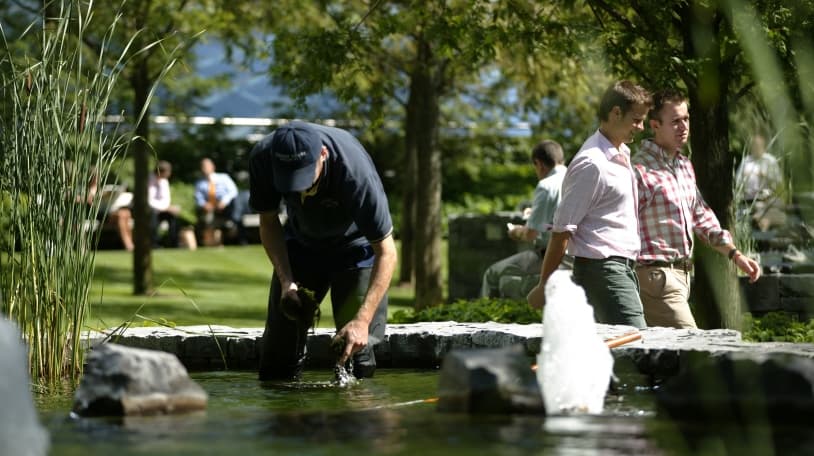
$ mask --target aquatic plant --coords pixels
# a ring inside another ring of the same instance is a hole
[[[88,293],[94,266],[94,251],[99,230],[95,229],[97,211],[105,209],[101,198],[88,198],[88,184],[94,174],[101,187],[108,177],[115,158],[126,152],[130,138],[115,125],[106,124],[113,92],[130,50],[131,42],[119,43],[114,53],[111,37],[116,26],[115,22],[107,27],[102,46],[106,52],[91,60],[83,46],[84,35],[92,19],[92,3],[66,2],[49,3],[49,14],[21,31],[2,30],[3,53],[0,63],[0,151],[0,223],[5,234],[0,241],[0,312],[18,325],[29,348],[28,360],[32,379],[43,386],[55,385],[64,379],[76,379],[82,367],[81,327],[89,307]]]

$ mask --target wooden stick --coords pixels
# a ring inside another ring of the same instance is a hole
[[[642,338],[640,331],[634,331],[614,338],[604,340],[609,349],[611,349],[638,340]]]
[[[634,332],[627,333],[620,336],[604,340],[609,349],[612,349],[631,342],[642,339],[641,333],[638,331],[632,331]],[[530,367],[534,371],[538,370],[538,366],[539,365],[535,364]]]

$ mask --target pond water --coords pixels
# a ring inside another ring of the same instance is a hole
[[[773,454],[772,435],[738,427],[711,432],[707,426],[692,426],[679,432],[675,426],[657,418],[649,389],[623,386],[620,393],[608,395],[603,415],[546,417],[523,415],[474,415],[438,413],[434,403],[422,401],[437,394],[438,371],[380,370],[375,377],[346,388],[331,386],[332,371],[308,371],[301,383],[259,383],[255,373],[227,371],[191,374],[193,378],[210,394],[206,412],[179,416],[138,417],[121,419],[69,418],[72,400],[69,395],[36,398],[41,420],[50,432],[52,455],[246,455],[273,454],[278,455],[443,454],[525,455],[530,454],[736,454]]]

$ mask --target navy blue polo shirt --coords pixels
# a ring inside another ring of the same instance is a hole
[[[344,130],[314,124],[310,124],[319,134],[328,151],[328,155],[315,194],[306,196],[300,192],[280,193],[274,188],[271,153],[271,133],[253,147],[250,157],[250,206],[258,212],[278,211],[281,200],[285,202],[288,218],[285,228],[286,237],[295,239],[302,244],[310,248],[332,251],[379,241],[391,234],[393,226],[386,195],[371,158],[356,138]]]

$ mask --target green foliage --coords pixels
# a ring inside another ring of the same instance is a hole
[[[742,335],[744,340],[755,342],[782,342],[805,343],[814,343],[814,319],[810,319],[806,321],[800,321],[796,314],[785,312],[771,312],[759,317],[755,317],[750,314],[745,314],[744,329]]]
[[[502,323],[517,323],[521,324],[538,323],[542,322],[542,314],[540,310],[533,309],[525,301],[506,299],[480,298],[475,300],[458,300],[450,304],[429,307],[419,311],[412,310],[400,310],[394,313],[390,319],[390,323],[409,323],[439,321],[474,322],[487,322],[492,321]]]

